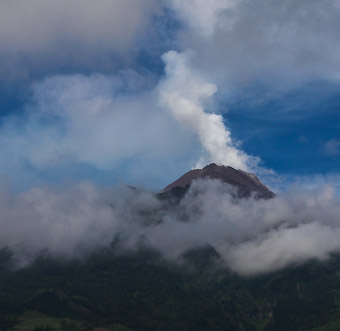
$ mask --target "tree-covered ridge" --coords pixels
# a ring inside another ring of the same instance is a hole
[[[0,330],[92,330],[96,328],[103,328],[109,330],[184,330],[305,330],[320,328],[315,330],[336,330],[339,326],[340,284],[339,280],[340,258],[335,258],[324,264],[311,262],[303,266],[290,268],[270,275],[247,278],[242,278],[228,271],[221,263],[217,253],[210,247],[189,251],[180,262],[175,263],[165,262],[157,253],[146,250],[131,254],[117,255],[111,251],[101,252],[86,260],[78,261],[63,261],[41,256],[32,266],[19,270],[10,270],[10,253],[3,249],[1,253],[0,315]]]

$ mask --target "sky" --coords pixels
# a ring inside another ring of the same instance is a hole
[[[13,0],[0,3],[0,144],[1,150],[0,175],[12,188],[20,190],[35,186],[89,180],[104,186],[122,182],[158,190],[188,170],[214,162],[265,175],[269,173],[288,178],[336,175],[339,171],[340,137],[338,108],[340,104],[340,43],[338,38],[340,7],[336,0],[325,0],[321,8],[316,0],[286,1],[263,0],[256,2],[245,0],[191,0],[186,2],[175,0],[129,0],[71,1]]]
[[[79,257],[111,244],[113,238],[119,238],[123,250],[130,250],[146,244],[160,251],[168,259],[177,259],[188,249],[208,245],[213,246],[230,269],[244,276],[269,272],[313,259],[326,260],[334,253],[339,253],[340,225],[339,215],[340,181],[340,93],[340,6],[337,0],[303,0],[186,0],[2,0],[0,6],[0,248],[9,247],[14,253],[17,266],[25,266],[46,249],[56,256]],[[235,201],[233,188],[215,181],[195,182],[179,206],[170,208],[146,191],[157,192],[189,170],[207,165],[212,162],[254,173],[277,193],[277,198],[259,201],[253,198]],[[137,186],[135,191],[123,184]]]

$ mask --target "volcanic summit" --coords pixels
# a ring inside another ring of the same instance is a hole
[[[275,197],[275,194],[271,191],[260,181],[256,175],[241,170],[237,170],[229,166],[219,166],[214,163],[212,163],[201,169],[195,169],[188,172],[164,188],[161,192],[162,195],[173,195],[177,196],[182,195],[188,190],[193,180],[210,178],[211,179],[216,179],[233,186],[237,188],[239,197],[248,197],[253,195],[257,198],[269,199]]]

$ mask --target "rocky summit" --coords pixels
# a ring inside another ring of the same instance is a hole
[[[214,163],[212,163],[201,169],[195,169],[188,172],[164,188],[161,193],[163,195],[172,195],[179,196],[185,193],[189,188],[192,182],[193,181],[199,179],[207,179],[207,178],[220,180],[237,188],[239,198],[240,197],[248,197],[253,195],[257,198],[268,199],[275,197],[275,194],[271,191],[260,181],[256,175],[241,170],[237,170],[229,166],[219,166]]]

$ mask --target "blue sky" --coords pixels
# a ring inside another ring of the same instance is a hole
[[[281,95],[270,97],[263,96],[263,91],[254,94],[248,99],[247,94],[240,100],[236,100],[227,106],[229,111],[226,117],[227,122],[236,138],[243,142],[242,146],[250,154],[259,155],[266,166],[280,173],[300,175],[319,174],[339,171],[340,147],[338,143],[340,139],[340,116],[339,112],[340,100],[338,90],[340,85],[324,82],[316,82],[301,86]],[[255,100],[261,98],[260,103]]]
[[[0,3],[0,116],[1,178],[16,188],[88,180],[105,186],[123,182],[159,189],[189,169],[212,162],[228,165],[261,174],[270,168],[276,176],[310,176],[338,174],[340,157],[340,45],[338,34],[340,27],[340,7],[336,0],[325,0],[321,8],[318,1],[264,0],[255,3],[245,0],[191,0],[184,3],[178,0],[131,0],[123,1],[101,0],[94,6],[92,1],[15,0]]]

